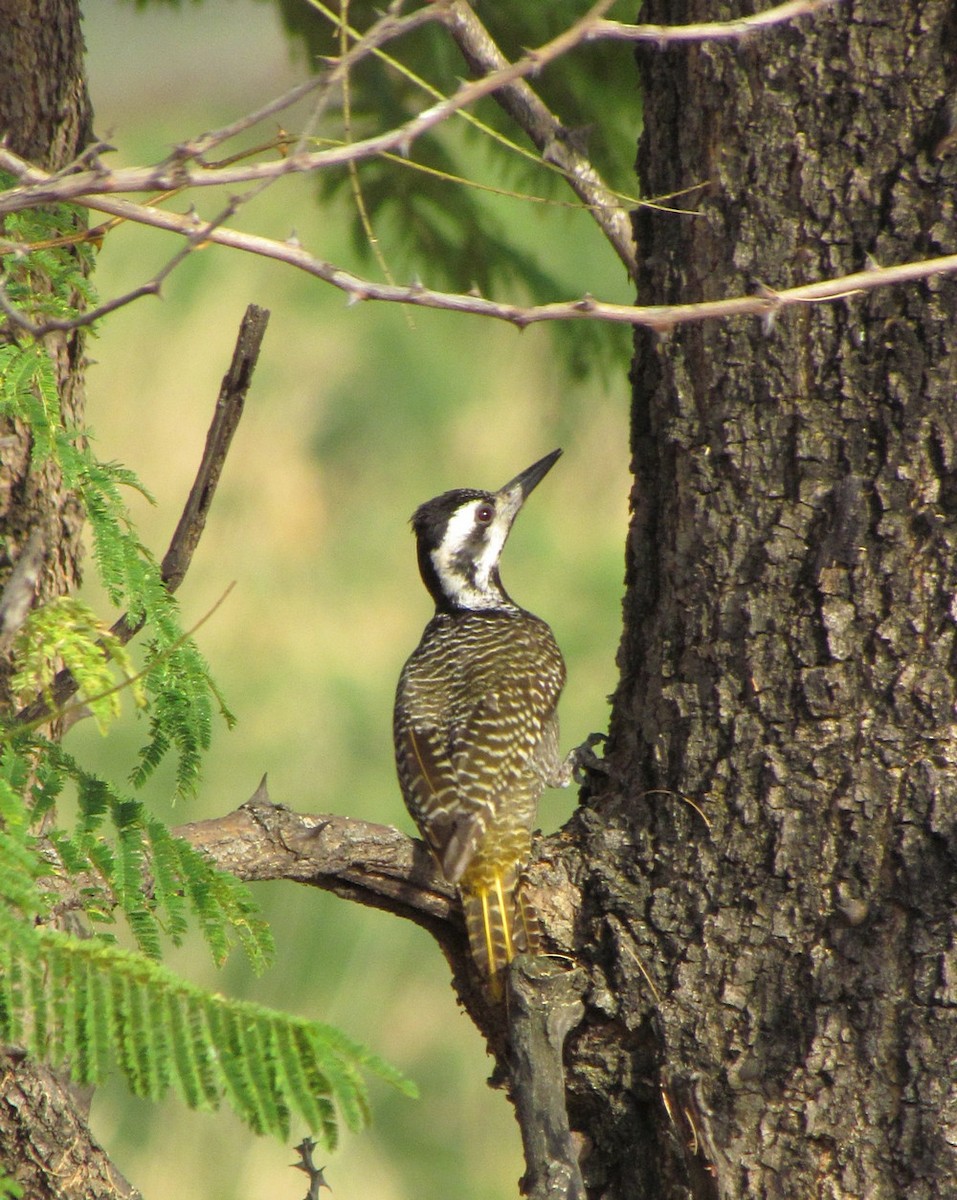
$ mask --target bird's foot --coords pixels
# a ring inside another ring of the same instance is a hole
[[[595,747],[608,741],[607,735],[600,733],[591,733],[582,744],[572,750],[566,758],[562,769],[567,778],[582,787],[588,782],[588,776],[592,774],[608,776],[609,768],[604,759],[595,753]]]

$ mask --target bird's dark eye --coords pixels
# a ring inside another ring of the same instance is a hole
[[[494,515],[494,508],[489,504],[481,504],[476,511],[476,519],[481,523],[486,524],[490,522]]]

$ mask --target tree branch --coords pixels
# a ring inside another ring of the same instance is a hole
[[[957,273],[957,255],[949,255],[887,267],[875,266],[859,272],[779,290],[763,285],[757,294],[679,305],[635,306],[605,302],[589,296],[542,305],[524,306],[490,300],[480,295],[442,292],[417,285],[402,286],[371,281],[317,258],[293,241],[281,242],[219,226],[207,235],[208,241],[286,263],[345,292],[352,302],[374,300],[476,315],[501,320],[521,328],[541,322],[569,320],[592,320],[647,327],[663,334],[680,325],[730,317],[756,316],[771,324],[786,308],[810,303],[833,302],[884,287]],[[187,236],[195,232],[195,218],[113,198],[83,197],[79,202],[92,209]],[[11,169],[11,160],[29,166],[8,151],[0,150],[0,167]]]
[[[398,127],[362,140],[311,152],[299,152],[277,160],[216,168],[191,165],[192,152],[181,146],[177,155],[152,166],[81,172],[55,179],[4,148],[0,149],[0,169],[7,169],[25,183],[0,195],[0,215],[40,204],[62,201],[86,203],[85,197],[121,192],[163,191],[258,182],[296,173],[307,173],[326,167],[360,161],[392,150],[408,156],[412,143],[447,118],[504,85],[535,73],[582,41],[591,25],[614,1],[599,0],[586,15],[549,42],[512,63],[477,80],[462,84],[452,95],[422,111]]]
[[[395,150],[406,156],[413,142],[447,118],[485,96],[543,69],[546,65],[585,42],[609,38],[660,42],[735,37],[816,11],[832,0],[796,0],[760,16],[728,22],[679,27],[657,26],[628,26],[602,18],[614,0],[600,0],[581,18],[549,42],[511,63],[506,63],[475,80],[461,85],[454,93],[394,129],[363,140],[308,153],[300,151],[275,161],[211,168],[197,161],[204,152],[259,118],[256,113],[222,130],[176,148],[173,155],[156,165],[107,171],[101,167],[52,176],[23,164],[4,147],[0,152],[0,166],[23,180],[23,185],[0,195],[0,214],[55,201],[85,202],[79,198],[116,192],[135,192],[237,185],[353,162]],[[315,82],[315,87],[326,88],[357,60],[408,29],[433,19],[443,19],[447,8],[440,2],[401,19],[388,15],[370,32],[368,44],[361,42],[339,60],[329,76]],[[259,112],[279,110],[312,89],[304,85]]]
[[[360,903],[405,917],[426,928],[445,946],[463,947],[464,935],[456,889],[443,878],[424,844],[393,828],[331,814],[305,815],[270,802],[265,777],[249,801],[225,816],[184,825],[172,831],[209,855],[215,863],[244,881],[287,880],[307,884]]]
[[[439,0],[403,17],[388,11],[317,79],[310,80],[243,118],[177,146],[171,155],[156,165],[111,171],[101,162],[102,142],[54,175],[41,171],[0,145],[0,166],[14,173],[25,185],[0,194],[0,214],[44,202],[69,200],[144,223],[171,229],[151,206],[132,206],[124,212],[91,199],[106,192],[166,191],[254,181],[258,185],[245,197],[234,197],[225,211],[204,226],[193,215],[179,220],[174,229],[190,241],[153,279],[77,318],[35,326],[12,307],[0,287],[0,308],[12,322],[35,336],[88,323],[144,295],[157,294],[163,281],[197,245],[209,240],[230,246],[240,234],[213,235],[241,204],[282,176],[356,161],[390,151],[408,154],[412,141],[483,96],[492,95],[534,142],[545,160],[557,165],[596,221],[633,279],[636,271],[635,252],[628,216],[584,155],[575,148],[565,129],[524,80],[580,44],[601,40],[671,42],[739,38],[819,11],[836,0],[792,0],[757,15],[734,20],[676,27],[628,25],[602,17],[612,0],[600,0],[579,20],[543,46],[509,64],[465,0]],[[308,129],[297,140],[292,154],[274,160],[236,165],[235,156],[217,165],[203,160],[213,148],[318,90],[320,98],[310,124],[314,124],[331,94],[355,64],[403,34],[435,20],[443,22],[478,77],[393,130],[360,141],[307,153]],[[526,311],[508,305],[489,308],[455,302],[443,293],[414,294],[416,289],[375,288],[325,263],[312,259],[294,264],[358,297],[473,312],[507,320],[522,327],[535,321],[590,316],[605,320],[625,320],[605,306],[590,306],[584,301],[571,302],[570,312],[548,306]],[[287,262],[278,242],[247,239],[246,249]],[[629,323],[656,324],[632,318]],[[666,318],[666,326],[682,318]]]
[[[170,592],[175,592],[185,576],[203,531],[233,437],[244,410],[245,402],[270,316],[269,310],[250,304],[245,311],[237,337],[230,365],[222,381],[213,419],[208,431],[202,459],[182,514],[161,565],[163,582]]]
[[[52,332],[65,331],[90,326],[103,317],[146,295],[158,295],[163,283],[181,263],[208,240],[212,232],[235,214],[238,203],[232,199],[223,210],[209,222],[201,223],[193,219],[193,232],[187,235],[186,244],[150,279],[127,292],[77,316],[69,318],[49,318],[40,324],[35,324],[11,303],[3,285],[5,277],[0,277],[0,309],[12,324],[37,340]],[[90,237],[91,231],[87,231],[86,238]]]
[[[586,972],[580,968],[569,970],[547,958],[521,955],[510,964],[507,981],[507,997],[509,1021],[509,1072],[516,1115],[521,1129],[527,1170],[522,1183],[522,1192],[533,1200],[585,1200],[586,1193],[570,1128],[565,1100],[563,1053],[565,1038],[584,1016],[583,996],[587,982]]]
[[[387,12],[356,40],[347,53],[335,59],[330,59],[328,68],[318,76],[292,89],[284,96],[218,130],[206,133],[194,140],[177,147],[173,158],[201,158],[210,150],[290,106],[314,91],[321,91],[320,103],[354,66],[389,42],[429,23],[442,20],[448,0],[433,0],[433,2],[402,17],[391,11]]]
[[[441,0],[402,18],[387,12],[319,80],[311,80],[246,117],[177,147],[171,156],[153,167],[107,170],[97,155],[85,155],[67,170],[49,175],[0,146],[0,165],[24,181],[25,186],[0,195],[0,214],[42,201],[69,200],[129,220],[173,231],[189,239],[189,246],[149,282],[100,308],[98,316],[144,295],[158,292],[162,280],[199,241],[211,241],[288,263],[346,292],[352,300],[375,299],[504,319],[520,328],[539,321],[589,319],[648,326],[660,330],[691,321],[750,314],[771,318],[787,304],[838,298],[834,285],[845,291],[847,280],[823,282],[823,294],[800,289],[695,305],[640,308],[602,303],[590,297],[548,305],[524,307],[422,288],[373,283],[308,254],[296,243],[259,238],[220,226],[244,199],[234,198],[229,209],[204,226],[192,215],[169,214],[155,207],[102,196],[106,192],[185,188],[256,181],[252,194],[286,174],[357,161],[393,149],[405,155],[415,139],[483,96],[492,95],[532,139],[545,158],[558,166],[590,211],[632,276],[636,266],[629,222],[617,199],[570,141],[564,128],[524,80],[579,44],[605,38],[662,42],[736,38],[817,12],[835,0],[792,0],[750,18],[679,27],[622,25],[602,17],[610,0],[599,0],[585,16],[542,47],[509,64],[465,0]],[[472,69],[481,75],[401,126],[371,138],[309,153],[303,133],[289,157],[237,166],[233,157],[220,166],[202,161],[209,150],[318,88],[321,106],[352,66],[387,42],[434,19],[446,25]],[[917,265],[920,277],[947,271],[950,267]],[[896,280],[872,275],[859,291]],[[0,306],[12,315],[0,294]]]
[[[221,868],[247,882],[286,880],[306,884],[416,922],[436,938],[453,968],[457,990],[480,1029],[484,1031],[499,1062],[507,1065],[510,1088],[523,1138],[527,1168],[524,1187],[533,1200],[584,1200],[585,1193],[566,1111],[562,1053],[565,1036],[582,1020],[586,972],[579,968],[570,971],[547,957],[519,956],[508,970],[507,1007],[489,1006],[483,987],[462,969],[468,959],[457,889],[444,878],[424,844],[388,827],[331,814],[305,815],[270,802],[265,777],[250,800],[225,816],[183,825],[172,832],[209,856]]]
[[[756,33],[804,16],[812,15],[835,4],[839,0],[789,0],[772,8],[749,16],[723,21],[674,26],[646,24],[628,24],[605,19],[597,20],[586,36],[585,41],[604,40],[622,40],[636,42],[649,42],[661,46],[678,43],[743,39]]]
[[[497,88],[492,97],[529,137],[545,160],[559,167],[573,191],[584,203],[634,280],[637,269],[631,223],[618,198],[605,184],[586,156],[578,151],[568,135],[569,131],[548,108],[523,78]],[[444,22],[473,73],[488,76],[504,70],[509,63],[467,1],[456,0],[449,7]]]

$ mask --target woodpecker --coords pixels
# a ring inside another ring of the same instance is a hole
[[[462,489],[446,492],[418,507],[412,518],[420,574],[435,604],[435,613],[399,677],[394,714],[394,740],[398,777],[407,807],[446,878],[459,888],[472,955],[495,999],[501,998],[501,971],[518,951],[538,952],[540,936],[538,920],[521,889],[521,874],[528,860],[539,798],[546,786],[568,786],[573,755],[563,762],[559,753],[558,700],[567,676],[564,661],[549,625],[512,601],[502,584],[498,564],[513,522],[525,501],[562,453],[555,449],[495,492]]]

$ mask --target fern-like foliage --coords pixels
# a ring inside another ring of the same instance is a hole
[[[0,1039],[67,1070],[77,1083],[94,1084],[118,1070],[135,1094],[156,1100],[172,1088],[193,1108],[215,1108],[225,1099],[255,1132],[287,1135],[294,1116],[333,1146],[341,1120],[354,1130],[369,1118],[364,1073],[372,1072],[412,1095],[412,1085],[373,1055],[325,1025],[205,991],[171,973],[160,961],[166,943],[179,944],[191,926],[200,929],[217,965],[239,944],[258,972],[272,958],[272,938],[246,887],[173,833],[138,800],[89,772],[58,744],[0,711]],[[139,540],[123,497],[129,487],[147,494],[133,473],[96,458],[88,432],[63,423],[53,364],[44,345],[24,339],[3,341],[0,327],[0,419],[30,430],[32,468],[54,466],[82,506],[92,534],[92,557],[108,597],[148,639],[144,665],[137,673],[125,648],[87,605],[71,595],[35,607],[18,631],[10,656],[12,694],[22,702],[52,695],[53,678],[63,665],[71,669],[81,698],[105,733],[116,713],[121,689],[148,712],[149,735],[131,779],[139,787],[168,752],[175,752],[177,793],[195,790],[202,755],[210,740],[214,705],[232,720],[192,639],[184,633],[175,601],[164,585],[159,564]],[[53,208],[6,219],[0,244],[6,297],[33,321],[72,315],[90,292],[85,277],[89,250],[65,243],[78,223],[71,210]],[[82,914],[88,937],[72,936],[58,927],[67,914]],[[0,1174],[0,1197],[17,1195],[17,1185]],[[136,948],[123,948],[117,939],[124,924]]]
[[[3,219],[3,237],[13,249],[3,255],[5,291],[11,304],[34,322],[40,322],[47,318],[69,319],[75,315],[80,303],[91,305],[95,302],[89,276],[92,265],[92,247],[80,237],[70,245],[71,235],[82,235],[84,220],[79,209],[69,205],[57,204],[7,215]],[[0,172],[0,186],[3,190],[16,186],[18,181],[7,172]]]
[[[211,740],[214,702],[230,725],[233,718],[211,683],[208,667],[193,641],[183,631],[176,601],[163,584],[159,563],[138,538],[120,489],[126,487],[150,495],[132,472],[114,463],[102,463],[92,454],[89,430],[83,433],[63,426],[50,357],[40,344],[0,346],[0,415],[26,422],[32,431],[32,457],[37,467],[52,459],[61,470],[65,485],[76,493],[91,526],[93,559],[110,601],[126,610],[132,624],[145,624],[150,630],[144,666],[145,704],[149,714],[149,735],[132,778],[141,785],[171,749],[175,751],[177,791],[184,796],[193,793],[198,782],[200,761]],[[81,619],[77,601],[56,603],[47,618],[33,617],[29,661],[20,665],[20,683],[30,677],[41,694],[52,683],[53,663],[67,645],[75,649],[80,659],[66,665],[80,665],[89,683],[94,657],[84,636],[92,624],[88,610]],[[105,696],[94,712],[101,725],[116,711],[116,702]],[[100,649],[119,662],[116,639],[105,641]],[[85,692],[87,698],[104,690],[102,673]],[[52,673],[41,679],[37,665],[45,657]],[[71,613],[76,619],[71,630],[63,618]],[[36,636],[44,630],[52,634],[46,639]]]
[[[0,752],[0,903],[23,919],[48,918],[55,912],[81,910],[95,929],[113,925],[123,917],[142,953],[158,960],[164,937],[179,945],[192,920],[204,934],[214,960],[221,965],[235,944],[243,949],[257,973],[267,967],[273,952],[272,938],[245,885],[216,866],[184,840],[177,837],[137,799],[122,794],[108,782],[86,771],[56,743],[23,737]],[[73,828],[66,828],[56,820],[57,804],[67,783],[76,788],[77,814]]]
[[[78,1084],[97,1084],[116,1068],[134,1094],[158,1101],[173,1087],[192,1109],[215,1110],[224,1098],[255,1132],[287,1137],[293,1113],[334,1148],[338,1137],[338,1113],[353,1131],[368,1122],[369,1106],[363,1071],[374,1073],[412,1096],[413,1086],[380,1059],[327,1026],[242,1001],[233,1001],[191,985],[150,959],[94,937],[83,940],[53,930],[0,920],[6,927],[0,940],[0,1037],[55,1065],[65,1066]]]
[[[175,976],[158,962],[164,936],[178,944],[193,917],[206,938],[215,960],[221,963],[237,941],[259,971],[272,956],[271,936],[244,885],[212,863],[145,810],[141,803],[86,772],[56,744],[24,739],[0,753],[0,1038],[52,1063],[65,1066],[77,1083],[95,1084],[117,1069],[135,1094],[156,1100],[172,1088],[193,1108],[212,1109],[224,1100],[257,1132],[286,1136],[294,1114],[333,1147],[340,1119],[356,1130],[369,1119],[364,1071],[374,1073],[411,1095],[414,1086],[375,1056],[328,1026],[207,992]],[[80,909],[100,933],[82,940],[46,925],[66,909]],[[49,825],[66,779],[76,785],[78,801],[75,829]],[[123,950],[105,929],[124,917],[138,950]]]
[[[132,624],[149,626],[142,698],[149,713],[149,733],[134,774],[136,784],[143,782],[171,749],[177,756],[177,791],[189,795],[197,786],[200,760],[211,739],[213,704],[218,704],[228,724],[233,720],[210,682],[209,671],[193,641],[184,634],[176,601],[163,584],[159,563],[138,538],[121,490],[131,488],[152,499],[133,472],[115,463],[101,462],[92,451],[91,430],[69,427],[63,420],[51,357],[43,343],[0,343],[0,417],[20,422],[30,429],[32,465],[36,469],[52,461],[60,470],[65,486],[75,494],[90,525],[93,561],[111,603],[126,610]],[[75,315],[79,301],[93,301],[88,278],[92,251],[86,244],[62,245],[64,237],[79,230],[75,211],[65,205],[19,213],[4,219],[4,241],[17,250],[2,254],[7,298],[31,320]],[[85,638],[91,620],[72,602],[33,620],[33,635],[45,628],[50,637],[33,637],[29,664],[21,664],[21,684],[30,672],[41,695],[53,679],[40,679],[37,668],[45,653],[50,668],[67,645],[81,655],[79,664],[89,680],[93,662]],[[101,725],[115,712],[116,704],[105,697],[94,713]],[[102,650],[117,662],[116,644],[103,640]],[[101,675],[93,692],[85,688],[86,698],[103,690]],[[76,619],[71,630],[63,619],[69,610]]]
[[[10,687],[25,705],[39,693],[54,707],[51,685],[61,664],[69,669],[77,682],[79,694],[104,734],[120,707],[120,689],[116,685],[112,667],[117,666],[139,706],[144,703],[142,688],[125,645],[98,619],[89,606],[75,596],[60,596],[34,610],[28,615],[17,636],[14,653],[17,670]]]

